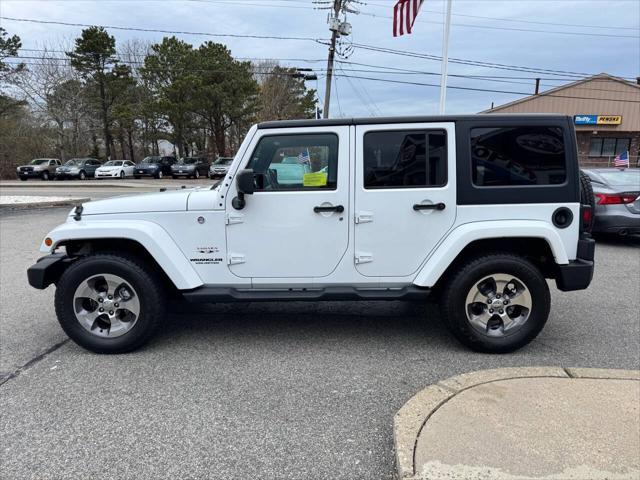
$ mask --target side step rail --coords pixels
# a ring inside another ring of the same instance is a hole
[[[192,303],[254,302],[261,301],[331,301],[354,300],[426,300],[430,292],[428,288],[413,286],[402,287],[376,288],[334,287],[320,288],[256,289],[244,289],[221,287],[202,286],[193,290],[182,292],[183,298]]]

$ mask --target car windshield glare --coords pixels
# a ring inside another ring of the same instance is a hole
[[[69,159],[65,164],[67,166],[71,166],[80,164],[78,159]]]
[[[141,163],[146,163],[151,164],[160,162],[160,157],[145,157],[142,161]]]
[[[40,165],[45,164],[49,162],[49,159],[35,159],[30,162],[31,165]]]
[[[216,165],[229,165],[232,163],[233,159],[234,158],[219,158],[213,163]]]
[[[598,172],[605,180],[608,184],[616,186],[621,185],[636,185],[640,186],[640,170],[625,170],[619,171]]]
[[[122,166],[123,162],[121,161],[108,161],[102,166]]]
[[[187,165],[191,164],[195,164],[199,159],[198,158],[190,157],[184,157],[180,159],[179,163]]]

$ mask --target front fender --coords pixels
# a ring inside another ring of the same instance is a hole
[[[179,290],[192,289],[203,285],[202,280],[170,235],[159,225],[150,221],[140,220],[131,221],[125,220],[93,220],[71,221],[61,225],[50,232],[47,237],[53,241],[50,247],[43,242],[40,247],[40,252],[51,253],[62,243],[69,240],[98,240],[114,238],[132,240],[137,242],[145,248],[167,275]]]
[[[513,238],[518,237],[541,238],[548,243],[557,264],[568,264],[569,260],[560,236],[553,226],[546,222],[531,220],[524,221],[520,220],[506,220],[504,221],[488,221],[467,223],[453,229],[440,243],[423,265],[413,282],[416,286],[432,287],[465,247],[474,241],[495,238]]]

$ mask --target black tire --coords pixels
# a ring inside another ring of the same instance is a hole
[[[164,289],[156,274],[146,265],[133,257],[117,253],[101,253],[79,259],[66,270],[58,282],[55,294],[55,307],[58,320],[65,333],[80,346],[96,353],[125,353],[139,348],[150,340],[162,322],[165,310]],[[76,318],[73,305],[74,295],[78,285],[86,279],[96,274],[115,274],[128,281],[138,294],[140,301],[140,315],[131,329],[123,335],[113,338],[98,337],[84,329]]]
[[[156,179],[162,179],[163,177],[163,173],[161,170],[157,172],[155,176]]]
[[[196,180],[200,178],[200,174],[198,170],[196,168],[194,175],[194,179],[196,179]]]
[[[587,174],[581,171],[580,171],[579,175],[580,179],[580,198],[581,204],[588,205],[591,207],[592,215],[596,214],[595,213],[595,197],[591,181]],[[590,232],[593,225],[592,221],[587,231]]]
[[[446,326],[461,343],[476,351],[488,353],[506,353],[514,351],[528,344],[538,335],[547,321],[550,309],[550,295],[547,283],[543,275],[532,263],[520,256],[503,253],[493,253],[472,259],[457,268],[445,281],[441,301],[441,313]],[[485,277],[498,273],[504,273],[515,276],[521,280],[529,290],[532,300],[532,308],[525,323],[512,333],[498,337],[486,335],[473,328],[467,317],[466,306],[466,297],[472,288]]]
[[[174,180],[178,178],[176,175],[172,175],[172,179],[174,179]]]
[[[119,175],[119,178],[122,180],[124,180],[125,176],[125,172],[122,170]]]
[[[42,174],[41,177],[41,178],[43,181],[47,181],[50,180],[49,172],[45,170]]]
[[[79,173],[79,179],[82,180],[86,180],[87,178],[86,172],[82,170]]]
[[[142,177],[135,175],[134,174],[134,179],[139,179]]]
[[[25,177],[19,177],[21,181],[27,181],[27,178]]]

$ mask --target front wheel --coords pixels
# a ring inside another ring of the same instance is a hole
[[[158,179],[162,179],[163,177],[163,173],[160,169],[156,175],[157,180]]]
[[[194,174],[194,178],[197,179],[201,178],[200,177],[200,174],[198,170],[196,169]]]
[[[86,180],[87,176],[85,172],[84,171],[80,171],[79,175],[79,179],[82,180]]]
[[[48,181],[50,179],[48,171],[44,171],[41,177],[43,181]]]
[[[506,353],[519,349],[533,340],[543,328],[548,318],[550,307],[550,294],[545,278],[535,266],[523,257],[507,254],[489,254],[469,261],[451,275],[445,285],[441,301],[441,310],[445,323],[459,341],[474,350],[489,353]]]
[[[125,177],[125,173],[124,171],[120,171],[119,177],[121,178],[119,179],[124,179]]]
[[[162,321],[164,310],[164,298],[162,285],[158,282],[157,277],[148,267],[132,257],[119,254],[110,254],[104,253],[81,258],[72,264],[60,278],[55,295],[55,308],[59,322],[66,334],[80,346],[97,353],[122,353],[134,350],[148,342]]]

